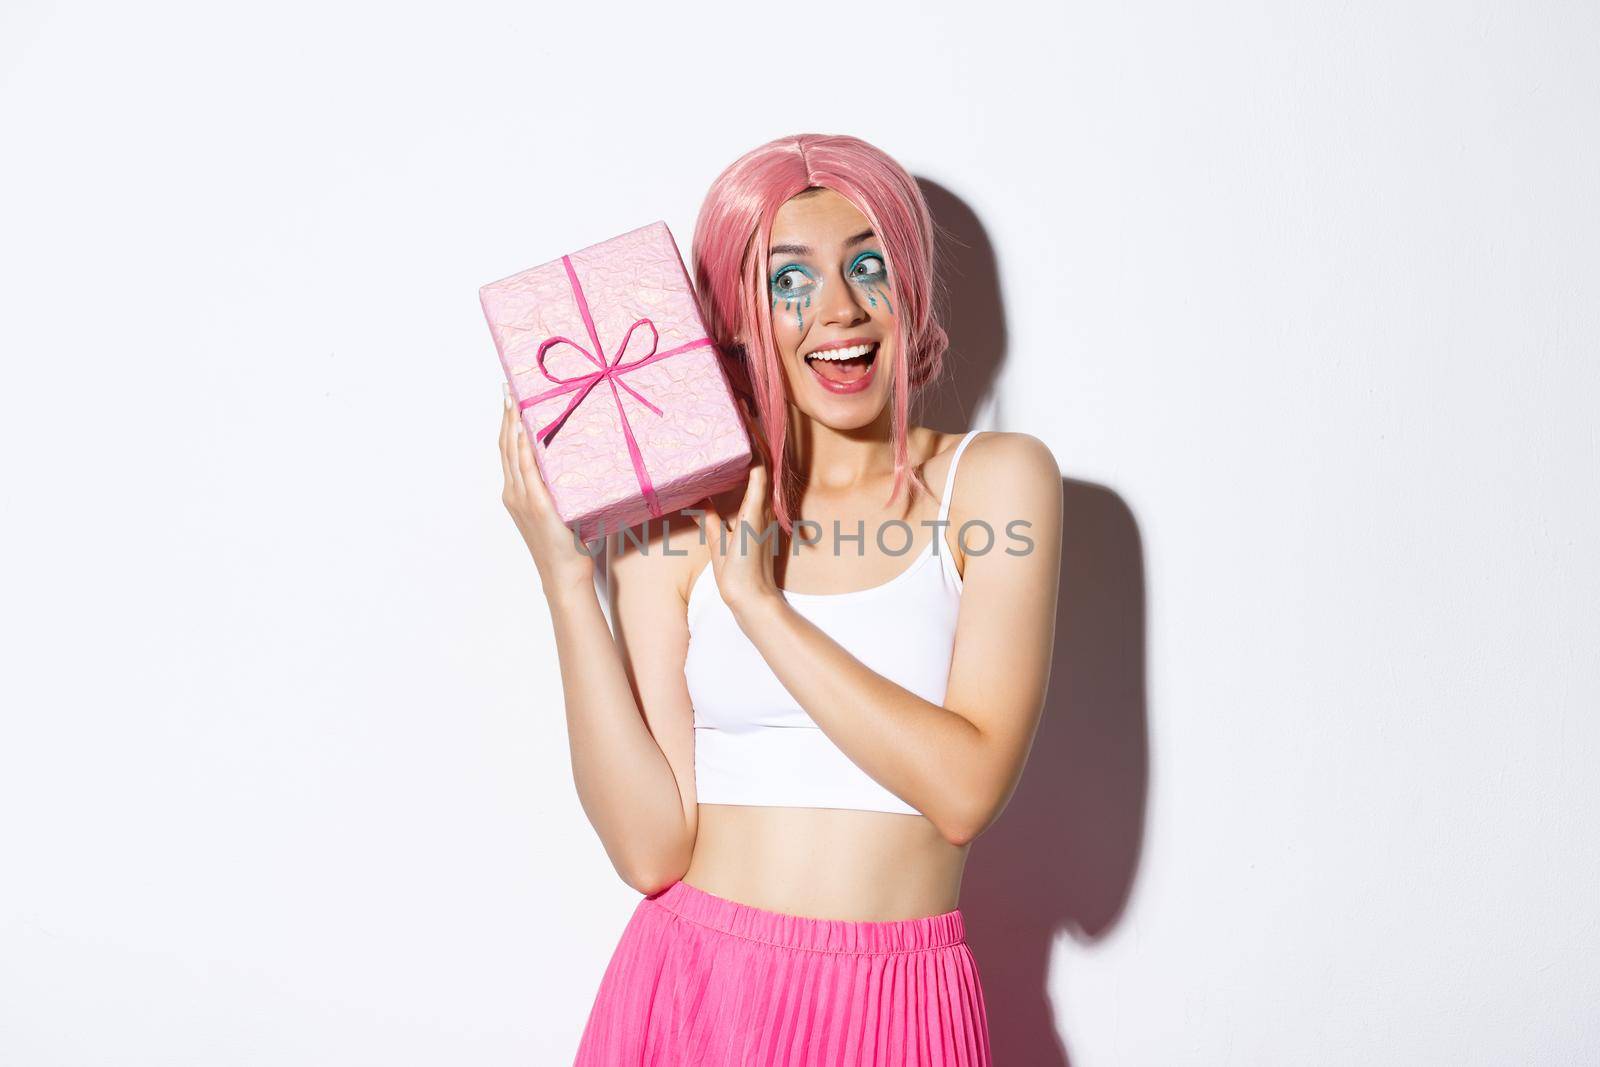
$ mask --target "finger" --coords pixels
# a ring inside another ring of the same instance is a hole
[[[703,532],[708,544],[717,544],[718,540],[713,539],[713,534],[724,529],[724,525],[721,514],[714,497],[709,496],[704,500]]]
[[[752,486],[758,501],[762,506],[768,501],[770,486],[769,470],[765,464],[756,464],[751,474],[752,478]]]
[[[532,442],[525,430],[516,434],[519,473],[526,490],[540,506],[554,510],[554,502],[536,461]]]
[[[771,469],[763,465],[758,477],[759,501],[759,508],[763,523],[776,524],[776,517],[771,490]]]
[[[510,470],[513,486],[518,494],[525,494],[529,491],[522,463],[521,454],[526,448],[525,431],[520,411],[513,407],[511,414],[512,423],[509,450]]]
[[[512,431],[512,410],[508,383],[502,383],[503,408],[498,437],[498,443],[506,489],[514,488],[510,448]]]
[[[749,522],[753,528],[759,529],[765,501],[763,472],[765,468],[761,463],[752,464],[747,474],[747,482],[738,518]]]

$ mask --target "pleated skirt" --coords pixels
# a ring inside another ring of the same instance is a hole
[[[991,1062],[987,1017],[977,964],[968,946],[960,910],[903,921],[853,921],[809,918],[765,910],[705,892],[680,880],[639,902],[604,973],[574,1061],[574,1067],[987,1067]]]

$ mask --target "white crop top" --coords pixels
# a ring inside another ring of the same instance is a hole
[[[695,783],[699,803],[859,809],[916,815],[920,813],[869,776],[842,752],[789,693],[739,626],[721,596],[709,561],[694,578],[687,605],[689,636],[685,673],[693,708]],[[914,532],[935,534],[910,565],[890,580],[866,589],[833,595],[782,591],[786,601],[872,670],[933,703],[942,704],[946,693],[963,583],[941,527],[913,526]],[[951,459],[937,516],[947,521],[957,466],[964,448],[980,430],[966,433]]]

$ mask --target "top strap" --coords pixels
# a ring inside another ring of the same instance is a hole
[[[955,479],[956,470],[964,450],[970,442],[981,430],[974,429],[967,432],[956,448],[949,467],[938,514],[938,522],[947,522]]]

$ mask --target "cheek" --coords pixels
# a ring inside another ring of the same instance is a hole
[[[812,302],[812,293],[789,297],[769,296],[769,302],[772,313],[772,325],[775,335],[781,339],[787,336],[798,337],[804,333],[809,321]]]
[[[862,284],[862,291],[868,302],[869,308],[875,315],[893,319],[895,315],[891,291],[887,280],[880,282],[868,282]]]
[[[785,302],[780,300],[771,317],[771,327],[774,342],[780,362],[786,365],[796,358],[801,341],[805,334],[805,328],[809,323],[809,315],[800,304],[804,301],[785,309]],[[801,321],[802,314],[806,318]]]

